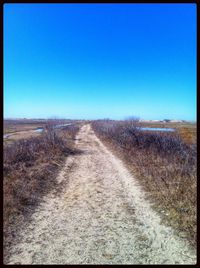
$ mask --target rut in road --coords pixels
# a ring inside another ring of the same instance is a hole
[[[107,149],[95,135],[89,124],[83,126],[77,136],[76,145],[84,153],[68,157],[64,168],[57,177],[58,183],[61,187],[48,194],[32,216],[31,221],[19,236],[20,242],[11,249],[8,264],[122,264],[195,264],[197,255],[189,248],[187,242],[175,236],[172,229],[160,224],[160,218],[152,209],[142,189],[132,175],[127,171],[122,162],[111,153]]]

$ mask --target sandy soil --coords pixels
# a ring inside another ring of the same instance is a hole
[[[161,225],[159,216],[153,210],[142,189],[138,184],[136,180],[127,170],[121,161],[114,156],[99,140],[91,129],[90,125],[84,125],[77,136],[76,146],[84,153],[67,158],[66,165],[57,178],[58,183],[61,187],[55,189],[45,197],[41,204],[32,216],[31,222],[27,225],[18,237],[19,243],[10,249],[8,260],[5,264],[177,264],[196,264],[196,253],[189,249],[187,242],[176,237],[172,229]]]

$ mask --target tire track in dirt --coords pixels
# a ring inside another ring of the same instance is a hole
[[[96,136],[89,125],[84,125],[77,136],[76,145],[84,153],[68,157],[64,168],[57,178],[59,187],[46,196],[41,204],[33,215],[31,221],[18,238],[21,241],[10,249],[8,264],[129,264],[196,264],[196,254],[189,247],[188,243],[175,235],[172,229],[160,224],[160,218],[152,209],[141,188],[124,166],[122,162],[111,153],[107,149]]]

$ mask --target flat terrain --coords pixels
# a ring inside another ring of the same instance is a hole
[[[140,122],[140,124],[142,127],[146,127],[165,128],[174,128],[184,141],[190,144],[196,144],[197,140],[197,134],[196,123],[184,122],[170,122],[166,123],[162,122],[152,122],[148,121],[150,122]]]
[[[39,121],[29,119],[31,120],[4,120],[4,136],[5,134],[9,135],[4,137],[4,142],[8,143],[12,142],[16,140],[25,139],[32,137],[35,137],[41,134],[40,132],[35,132],[36,128],[43,128],[46,122],[45,120]],[[186,143],[194,144],[196,143],[197,135],[196,128],[196,124],[187,122],[175,123],[171,122],[167,123],[161,122],[152,122],[148,121],[150,122],[140,122],[139,126],[144,127],[171,128],[175,128],[176,130],[180,135]],[[65,120],[64,123],[70,123],[73,121]],[[56,120],[58,125],[60,120]]]
[[[38,128],[40,128],[44,127],[44,122],[34,122],[34,120],[4,120],[4,144],[8,144],[21,139],[26,139],[40,135],[40,132],[39,132],[34,131]]]
[[[34,131],[37,129],[30,129],[32,130],[28,130],[13,132],[14,133],[5,134],[4,139],[5,142],[10,142],[22,139],[27,139],[33,137],[35,137],[41,134],[42,133]]]
[[[18,120],[4,120],[4,134],[6,134],[18,132],[23,131],[27,131],[39,128],[44,126],[45,122],[44,120],[40,122],[41,121],[36,121],[32,119],[33,120],[26,120],[20,119]]]
[[[24,119],[20,119],[18,120],[4,120],[4,144],[8,144],[22,139],[28,139],[32,137],[36,137],[40,135],[42,133],[35,131],[39,128],[41,128],[45,127],[45,126],[48,121],[49,120],[42,120]],[[60,124],[73,123],[76,121],[68,120],[52,120],[55,124],[59,125]]]
[[[82,127],[77,137],[76,146],[83,153],[68,157],[64,168],[57,177],[58,187],[51,191],[43,200],[33,215],[30,222],[24,225],[23,230],[16,239],[18,243],[13,246],[5,264],[196,264],[196,255],[189,247],[187,241],[176,236],[171,228],[161,225],[159,217],[151,207],[146,195],[135,179],[127,170],[121,161],[110,152],[95,135],[89,124]]]

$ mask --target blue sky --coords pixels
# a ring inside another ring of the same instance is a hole
[[[171,118],[191,120],[196,120],[196,4],[190,4],[4,4],[4,117],[49,118],[53,116],[76,119],[93,119],[109,117],[115,119],[122,119],[128,116],[135,115],[145,119],[158,119]]]

